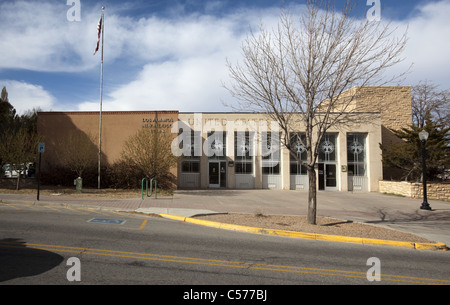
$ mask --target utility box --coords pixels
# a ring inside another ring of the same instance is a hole
[[[76,193],[82,193],[82,179],[83,178],[79,177],[74,181],[75,183],[76,189]]]

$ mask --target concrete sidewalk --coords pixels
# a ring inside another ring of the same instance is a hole
[[[36,201],[36,195],[0,194],[0,201],[12,203],[24,202],[30,204],[55,204],[93,206],[101,208],[112,208],[124,210],[158,214],[165,213],[179,216],[190,217],[198,214],[219,213],[248,213],[252,214],[261,213],[267,215],[306,215],[308,192],[302,191],[251,190],[177,190],[172,197],[153,198],[107,199],[82,198],[74,196],[40,196],[40,201]],[[413,199],[375,193],[325,192],[318,192],[318,198],[317,215],[358,222],[374,224],[414,234],[450,245],[450,203],[439,201],[429,201],[433,211],[419,210],[422,199]]]

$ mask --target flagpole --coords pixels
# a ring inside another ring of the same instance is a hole
[[[101,148],[102,140],[101,142],[102,136],[102,107],[103,85],[103,57],[104,35],[104,12],[105,8],[103,5],[102,10],[102,18],[101,16],[102,23],[101,27],[102,35],[101,59],[101,70],[100,91],[100,104],[99,131],[99,146],[98,165],[98,189],[102,188],[101,187]]]

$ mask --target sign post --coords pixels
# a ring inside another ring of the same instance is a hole
[[[45,150],[45,143],[42,143],[42,142],[38,144],[39,161],[38,168],[38,182],[37,197],[37,201],[41,200],[40,199],[39,197],[40,195],[40,185],[41,167],[41,157],[43,152],[44,154]]]

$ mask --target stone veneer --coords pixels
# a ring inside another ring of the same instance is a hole
[[[412,124],[411,90],[411,86],[387,86],[383,87],[365,87],[356,94],[355,105],[357,112],[377,112],[381,113],[381,125],[382,139],[381,144],[386,147],[395,144],[400,144],[404,142],[391,132],[391,130],[399,130],[403,128],[409,128]],[[383,180],[396,180],[401,179],[401,172],[397,169],[383,166]],[[355,88],[351,90],[357,90]]]
[[[423,198],[423,183],[414,183],[402,181],[403,182],[395,181],[379,181],[379,192],[383,193],[399,195],[404,196],[410,198],[416,198],[420,199]],[[427,198],[434,200],[450,201],[450,184],[440,183],[427,183]]]

